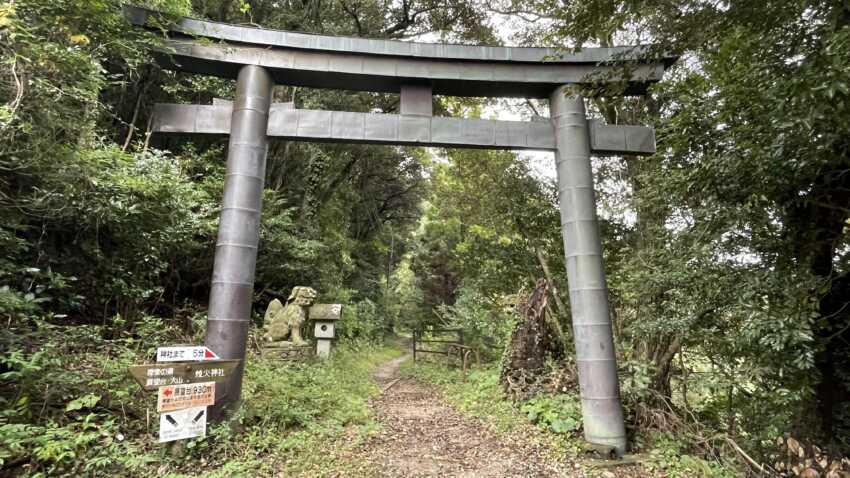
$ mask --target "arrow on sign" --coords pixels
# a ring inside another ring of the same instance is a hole
[[[179,424],[170,414],[166,414],[165,416],[166,420],[170,423],[175,427],[177,427],[180,425]]]
[[[215,382],[207,382],[203,383],[177,385],[172,387],[161,387],[159,393],[157,403],[157,411],[162,412],[171,412],[177,410],[213,405],[215,398]],[[192,417],[186,417],[186,422]]]
[[[159,440],[161,443],[190,438],[206,436],[206,406],[200,406],[191,408],[181,409],[164,413],[160,417],[160,421]]]

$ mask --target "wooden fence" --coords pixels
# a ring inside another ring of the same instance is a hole
[[[452,329],[428,328],[414,330],[412,347],[414,363],[417,359],[417,354],[432,354],[445,355],[449,359],[455,357],[465,373],[468,367],[470,356],[475,356],[476,364],[480,365],[480,360],[478,352],[464,343],[463,329]],[[421,348],[424,344],[436,344],[438,346],[424,345],[431,348]],[[441,345],[438,344],[443,344],[444,349],[440,350]],[[449,339],[445,336],[454,336]]]

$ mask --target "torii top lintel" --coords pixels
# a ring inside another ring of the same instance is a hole
[[[311,34],[249,27],[180,17],[168,23],[171,38],[166,41],[173,51],[159,57],[166,67],[195,73],[234,78],[243,65],[254,64],[268,68],[277,84],[378,92],[399,92],[402,85],[429,85],[435,95],[548,98],[554,89],[565,84],[583,84],[624,81],[626,94],[644,94],[648,84],[660,80],[666,67],[674,61],[673,57],[651,58],[648,47],[586,48],[574,53],[565,53],[549,48],[531,48],[438,44]],[[160,13],[133,6],[124,6],[125,16],[134,24],[146,26]],[[198,37],[218,41],[197,41]]]

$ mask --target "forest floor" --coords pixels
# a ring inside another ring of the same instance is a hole
[[[400,374],[400,367],[410,356],[404,355],[379,366],[372,376],[382,390],[370,403],[379,427],[378,431],[367,438],[352,452],[354,461],[361,461],[371,473],[383,477],[544,477],[643,476],[631,466],[621,472],[590,470],[585,464],[551,448],[539,439],[540,430],[531,425],[520,427],[504,432],[497,432],[483,420],[465,415],[445,401],[436,388]]]

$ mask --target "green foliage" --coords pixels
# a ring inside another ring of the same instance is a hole
[[[627,410],[636,423],[642,410],[668,402],[713,432],[734,434],[745,448],[765,457],[774,438],[794,427],[847,451],[850,403],[829,397],[849,397],[850,289],[848,147],[850,9],[842,2],[742,1],[727,9],[705,1],[468,2],[412,0],[401,6],[372,1],[321,5],[317,2],[148,0],[142,4],[175,15],[193,14],[218,20],[305,31],[396,38],[427,33],[462,42],[495,41],[487,9],[536,12],[548,20],[521,27],[514,40],[551,45],[632,43],[649,39],[684,59],[647,98],[592,98],[590,112],[612,123],[652,123],[658,127],[660,154],[647,158],[601,158],[596,163],[606,259]],[[196,307],[207,299],[224,172],[222,139],[143,136],[154,102],[202,102],[233,96],[233,81],[161,71],[150,59],[157,35],[125,24],[118,0],[19,0],[0,4],[0,254],[0,318],[8,325],[0,334],[0,458],[4,465],[26,459],[29,474],[134,473],[154,459],[180,470],[179,460],[156,455],[139,425],[144,401],[124,373],[127,364],[150,355],[153,345],[180,337],[196,343],[203,315]],[[510,335],[517,292],[541,277],[547,260],[557,285],[565,285],[555,189],[549,180],[537,177],[530,162],[507,152],[447,151],[433,158],[419,149],[273,142],[269,150],[257,284],[257,309],[297,285],[312,285],[326,300],[347,303],[340,330],[344,338],[374,343],[395,326],[450,325],[462,327],[470,344],[498,353]],[[344,383],[356,398],[372,393],[341,376],[342,363],[286,370],[279,385],[252,387],[271,423],[246,413],[247,435],[222,427],[187,446],[194,457],[212,449],[243,454],[222,474],[248,474],[258,461],[237,448],[246,442],[263,450],[299,449],[295,433],[279,447],[260,427],[305,434],[307,444],[321,441],[320,422],[331,428],[364,423],[362,401],[301,393],[316,384]],[[315,109],[394,112],[398,96],[278,87],[275,96]],[[509,417],[518,413],[503,403],[493,370],[472,372],[464,385],[444,383],[466,410]],[[714,467],[694,460],[677,437],[662,437],[655,441],[667,474],[720,476]],[[553,432],[570,430],[568,396],[555,395],[524,404],[524,412]],[[443,99],[436,107],[441,112],[481,116],[480,100]],[[266,363],[248,371],[264,382],[278,372]],[[356,353],[347,367],[360,367]]]
[[[44,206],[62,213],[41,231],[54,237],[51,243],[42,245],[42,253],[50,254],[37,263],[40,267],[26,267],[21,272],[6,270],[7,280],[51,306],[51,310],[64,313],[79,312],[82,304],[98,309],[109,304],[126,316],[133,315],[142,303],[161,297],[166,290],[162,285],[187,253],[197,254],[207,246],[197,237],[212,236],[215,221],[206,205],[211,199],[204,191],[196,189],[170,157],[157,151],[134,155],[126,154],[112,146],[67,159],[69,170],[62,172],[65,179],[54,184],[62,190],[56,191],[55,204]],[[78,234],[75,241],[59,241],[67,224],[73,224]],[[86,294],[73,294],[74,289]]]
[[[0,459],[10,467],[26,466],[27,473],[36,476],[54,476],[82,472],[94,474],[116,469],[133,470],[152,459],[143,455],[143,443],[125,440],[125,436],[138,431],[141,423],[128,421],[126,413],[145,409],[139,401],[138,387],[127,374],[127,368],[136,359],[139,342],[131,333],[115,339],[103,339],[103,326],[58,326],[41,321],[36,330],[28,333],[15,328],[4,332],[3,341],[5,352],[0,363],[0,379],[7,390],[0,395]],[[159,323],[158,331],[165,334],[169,331]],[[157,340],[156,333],[149,337]]]
[[[423,316],[426,312],[423,307],[423,293],[419,279],[411,268],[411,261],[409,255],[403,257],[398,266],[392,273],[388,282],[388,287],[385,287],[381,303],[386,305],[384,312],[390,319],[397,330],[412,330],[426,321]]]
[[[160,318],[145,317],[136,322],[133,330],[114,338],[104,338],[109,326],[58,326],[43,322],[35,332],[4,331],[3,342],[7,347],[0,356],[0,453],[0,464],[28,476],[63,476],[75,473],[137,475],[156,469],[188,472],[197,466],[185,459],[204,460],[210,468],[225,464],[209,458],[231,456],[230,469],[257,467],[256,453],[267,453],[277,458],[265,460],[263,466],[273,467],[287,456],[314,455],[345,427],[371,427],[366,400],[378,390],[369,376],[375,365],[398,355],[398,350],[355,342],[338,347],[330,360],[314,364],[286,365],[252,356],[248,358],[238,430],[226,425],[210,427],[208,437],[187,442],[185,453],[169,454],[155,446],[157,430],[146,428],[145,418],[153,404],[153,395],[142,392],[126,371],[129,365],[151,359],[157,344],[195,340],[164,324]]]
[[[438,306],[435,312],[439,317],[443,325],[453,328],[459,328],[463,330],[465,343],[492,358],[501,356],[503,350],[508,345],[515,326],[516,318],[507,300],[502,305],[495,300],[489,299],[480,292],[474,289],[463,287],[458,292],[458,298],[455,304],[450,306],[445,304]]]
[[[355,342],[337,347],[329,360],[312,364],[283,364],[254,357],[248,362],[243,390],[244,405],[238,418],[242,431],[238,433],[228,426],[219,427],[204,440],[197,440],[189,452],[197,459],[204,457],[210,467],[223,467],[218,476],[225,476],[238,470],[255,474],[278,472],[281,468],[293,473],[314,470],[318,462],[329,471],[345,464],[338,461],[330,445],[333,440],[337,440],[344,430],[368,429],[373,426],[367,400],[379,391],[370,376],[375,366],[398,355],[398,349]],[[187,467],[175,464],[178,470]],[[333,446],[345,446],[340,443]]]
[[[0,314],[16,320],[50,312],[67,317],[68,322],[100,322],[120,313],[130,324],[147,311],[175,315],[178,309],[207,298],[223,180],[223,149],[220,139],[145,137],[141,132],[155,102],[189,102],[233,95],[233,81],[159,71],[148,52],[160,43],[154,33],[128,26],[121,14],[121,2],[64,0],[50,3],[26,0],[2,7],[0,62],[9,66],[0,76],[0,246],[7,252],[0,260]],[[396,265],[405,248],[406,232],[416,218],[425,183],[420,151],[358,146],[277,143],[271,146],[257,277],[260,305],[298,285],[308,284],[325,293],[356,290],[348,299],[378,301],[381,297],[380,278]],[[305,27],[323,30],[322,21],[340,26],[353,20],[337,5],[322,15],[303,17],[303,7],[293,4],[290,11],[261,2],[231,4],[206,2],[192,6],[197,13],[214,12],[243,22],[246,15],[271,27],[289,27],[290,14],[306,20]],[[396,107],[382,95],[333,93],[281,88],[280,95],[291,95],[306,107],[363,111]],[[190,3],[150,1],[143,4],[175,16],[190,13]],[[446,25],[460,18],[437,18],[430,14],[395,28],[396,35],[423,22]],[[62,277],[68,282],[61,297],[46,289]],[[393,239],[400,251],[387,266],[385,247]],[[54,277],[31,280],[31,269]],[[392,22],[392,17],[379,16],[375,22]],[[395,230],[395,236],[385,234],[385,227]]]
[[[17,318],[35,313],[40,310],[39,304],[41,301],[32,293],[25,293],[10,289],[7,284],[0,289],[0,313],[10,321]]]
[[[233,81],[160,71],[150,51],[161,43],[157,34],[126,24],[118,0],[18,0],[0,4],[0,147],[0,289],[0,317],[8,327],[0,332],[0,457],[3,467],[36,476],[78,474],[144,475],[148,462],[160,462],[160,473],[191,469],[177,453],[165,453],[144,425],[149,401],[127,377],[126,366],[149,358],[156,344],[199,342],[203,317],[197,306],[207,301],[224,172],[224,148],[221,138],[191,138],[144,134],[155,102],[195,103],[233,97]],[[365,397],[374,392],[366,370],[388,354],[366,347],[382,338],[402,309],[383,285],[404,256],[428,182],[420,149],[278,142],[270,146],[257,277],[257,309],[296,285],[310,285],[323,293],[323,299],[348,305],[340,329],[352,348],[327,364],[283,370],[265,362],[248,367],[247,402],[244,433],[213,426],[207,439],[188,442],[186,454],[197,459],[211,451],[240,455],[220,473],[252,473],[258,461],[251,449],[273,450],[279,455],[313,451],[343,426],[366,423]],[[451,2],[412,18],[394,6],[387,15],[376,2],[360,4],[352,16],[342,4],[251,2],[204,2],[148,0],[139,3],[172,15],[196,14],[224,21],[260,23],[267,27],[342,33],[360,32],[389,37],[439,30],[462,41],[493,38],[480,10],[464,2]],[[275,94],[309,108],[360,111],[391,111],[397,107],[397,95],[357,94],[279,87]]]
[[[169,16],[190,16],[192,13],[192,0],[142,0],[144,1],[134,3],[157,11],[162,12]]]
[[[540,272],[536,253],[552,244],[560,244],[557,212],[552,206],[554,192],[551,185],[540,182],[533,176],[528,162],[511,153],[468,150],[450,150],[447,157],[448,163],[435,165],[433,192],[417,235],[419,243],[413,254],[411,267],[420,279],[426,306],[434,307],[442,303],[454,304],[460,285],[473,287],[487,295],[514,293],[519,284],[533,284]],[[552,264],[552,269],[560,274],[559,260]]]
[[[387,333],[385,320],[377,304],[368,299],[365,299],[361,301],[343,308],[343,312],[338,329],[340,336],[350,339],[356,339],[366,341],[380,341]]]
[[[263,247],[258,253],[258,261],[256,275],[258,282],[266,284],[309,284],[322,283],[320,273],[324,269],[333,267],[324,256],[328,248],[327,242],[301,236],[297,231],[298,225],[295,219],[296,210],[286,206],[286,201],[267,190],[264,205],[264,219],[261,225],[260,237]],[[286,295],[288,287],[282,287]]]
[[[521,405],[521,411],[527,416],[528,420],[557,434],[569,434],[581,428],[581,405],[577,396],[569,394],[562,394],[550,395],[546,394],[533,397]]]
[[[661,472],[672,478],[687,478],[691,477],[712,478],[728,478],[740,476],[738,470],[723,463],[708,461],[688,453],[689,445],[680,438],[678,438],[667,432],[659,432],[652,435],[652,447],[649,454],[650,458],[645,466],[650,472]]]
[[[61,426],[50,422],[45,427],[18,424],[14,425],[4,424],[0,425],[0,433],[3,437],[0,459],[5,463],[16,463],[16,458],[25,456],[29,458],[34,470],[44,470],[33,474],[33,476],[53,476],[69,474],[75,471],[94,474],[116,468],[128,470],[135,469],[146,460],[138,455],[141,449],[128,443],[122,443],[115,437],[120,436],[119,428],[114,419],[105,414],[89,413]]]
[[[499,5],[546,17],[550,21],[527,23],[516,36],[526,41],[575,46],[654,43],[653,54],[677,54],[681,58],[646,98],[590,98],[591,113],[612,124],[655,124],[661,148],[655,157],[600,158],[596,162],[598,193],[601,198],[606,259],[620,350],[629,368],[626,388],[641,395],[627,394],[631,403],[663,407],[669,401],[717,433],[730,433],[758,457],[768,457],[764,445],[790,429],[803,430],[812,440],[846,451],[848,401],[847,348],[848,219],[850,212],[847,177],[849,85],[850,11],[845,1],[742,1],[728,7],[701,1],[592,0],[579,2],[505,1]]]
[[[267,361],[258,361],[246,371],[246,381],[252,385],[245,387],[244,397],[247,407],[244,413],[243,425],[260,428],[272,426],[280,430],[299,429],[319,421],[325,426],[342,427],[350,423],[362,424],[366,422],[369,416],[365,400],[377,390],[375,384],[368,379],[370,371],[379,360],[392,358],[392,352],[384,350],[363,362],[360,351],[345,346],[335,350],[331,359],[318,365],[306,364],[294,364],[283,367],[278,363]]]
[[[540,180],[534,175],[529,161],[511,153],[468,150],[449,150],[445,162],[434,164],[433,189],[415,237],[415,245],[409,256],[410,268],[421,291],[419,325],[448,325],[463,328],[469,343],[492,357],[499,357],[514,328],[513,307],[520,289],[529,286],[545,275],[542,264],[546,264],[554,274],[553,280],[564,280],[561,253],[546,253],[561,243],[557,210],[553,207],[554,185]],[[566,320],[555,313],[555,320]]]

